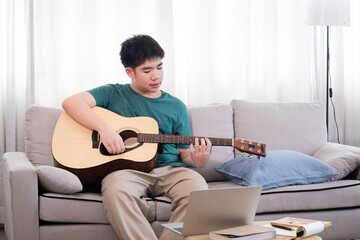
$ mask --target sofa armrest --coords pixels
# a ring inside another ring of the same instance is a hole
[[[340,146],[356,155],[358,159],[360,159],[360,147],[347,145],[343,144],[340,144]],[[360,160],[359,160],[358,167],[347,176],[347,178],[351,179],[355,179],[360,180]]]
[[[39,239],[38,189],[38,181],[37,172],[35,168],[23,152],[8,152],[3,155],[4,188],[5,218],[5,230],[9,240],[26,239]]]

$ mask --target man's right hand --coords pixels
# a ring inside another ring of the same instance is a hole
[[[103,130],[99,131],[100,136],[100,140],[110,154],[119,154],[125,151],[125,145],[120,135],[109,126],[105,126]]]

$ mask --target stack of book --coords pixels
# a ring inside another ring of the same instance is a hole
[[[271,227],[270,226],[274,227],[278,236],[284,237],[280,239],[307,239],[310,237],[320,233],[327,227],[331,226],[331,222],[306,219],[300,218],[286,217],[274,221],[270,221],[270,224],[265,226]]]
[[[331,226],[331,222],[306,219],[289,217],[287,217],[272,221],[271,221],[264,225],[258,224],[260,223],[255,224],[247,225],[215,231],[209,233],[210,239],[215,240],[225,240],[229,239],[234,240],[256,240],[263,239],[261,240],[270,239],[284,240],[299,239],[309,240],[316,239],[322,239],[316,235],[321,233],[325,228]]]
[[[237,240],[250,240],[269,239],[276,238],[276,232],[273,227],[269,227],[253,224],[249,225],[245,225],[237,227],[225,229],[217,231],[210,232],[209,235],[210,239],[215,240],[224,240],[228,239]]]

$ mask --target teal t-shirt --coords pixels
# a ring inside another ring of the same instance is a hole
[[[159,126],[159,133],[162,134],[190,136],[192,134],[189,121],[186,107],[182,101],[175,97],[165,92],[158,98],[148,98],[141,95],[134,91],[129,84],[108,84],[87,91],[95,98],[97,106],[105,108],[124,117],[148,116],[156,120]],[[179,159],[179,152],[177,148],[188,148],[188,145],[163,144],[163,152],[158,154],[156,167],[169,166],[187,166]]]

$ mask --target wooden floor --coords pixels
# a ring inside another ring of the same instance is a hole
[[[0,224],[0,240],[6,240],[7,239],[5,235],[4,228],[3,224]]]

